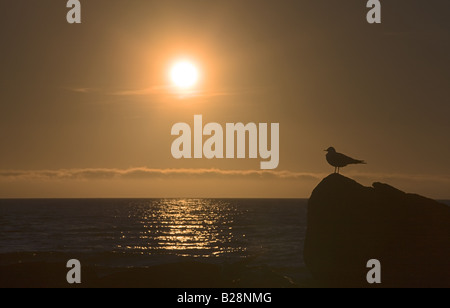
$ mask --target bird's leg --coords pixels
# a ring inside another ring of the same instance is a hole
[[[335,170],[334,172],[336,175],[337,171],[337,167],[335,167]]]
[[[338,170],[338,174],[340,174],[340,167],[338,167],[337,170]]]

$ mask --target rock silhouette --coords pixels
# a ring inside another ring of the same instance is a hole
[[[146,267],[132,267],[128,268],[95,266],[91,265],[82,267],[82,283],[78,285],[69,285],[65,279],[67,273],[66,262],[55,261],[51,262],[40,262],[20,263],[8,265],[0,265],[0,288],[198,288],[294,288],[299,286],[288,278],[267,266],[251,266],[247,265],[248,259],[230,264],[211,264],[191,261],[163,264]]]
[[[319,286],[330,287],[450,287],[450,207],[433,200],[418,195],[408,194],[386,184],[376,183],[371,187],[365,187],[353,180],[338,174],[332,174],[323,180],[314,190],[309,200],[308,209],[308,226],[304,251],[305,263]],[[372,259],[381,261],[381,285],[369,285],[365,277],[370,269],[366,268],[367,262]]]

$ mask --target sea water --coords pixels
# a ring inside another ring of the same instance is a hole
[[[70,258],[79,258],[91,265],[121,267],[142,267],[187,260],[199,262],[222,263],[230,263],[247,260],[250,265],[260,266],[262,265],[282,271],[291,272],[303,267],[303,251],[306,229],[307,200],[299,199],[47,199],[49,200],[0,200],[0,266],[29,260],[50,261],[63,257]]]

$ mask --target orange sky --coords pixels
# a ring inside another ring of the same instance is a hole
[[[0,126],[0,197],[307,197],[322,178],[335,169],[326,163],[323,150],[331,146],[353,157],[366,160],[368,165],[343,168],[342,173],[368,185],[376,181],[386,182],[401,189],[435,198],[450,198],[450,145],[448,141],[450,106],[448,87],[450,79],[450,22],[446,14],[450,8],[448,1],[383,1],[383,24],[370,26],[365,19],[366,9],[364,1],[258,1],[254,0],[236,1],[143,1],[82,1],[82,25],[68,25],[65,19],[67,11],[64,1],[51,0],[36,2],[17,0],[0,4],[1,57]],[[204,123],[280,123],[280,165],[270,173],[260,172],[260,159],[176,160],[171,156],[171,126],[179,122],[193,123],[194,115],[203,115]],[[194,92],[186,96],[175,92],[168,76],[171,65],[179,58],[189,58],[199,67],[202,77]]]

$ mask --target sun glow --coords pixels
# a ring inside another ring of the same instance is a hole
[[[197,84],[199,77],[199,72],[196,66],[190,62],[184,61],[182,62],[178,62],[171,68],[170,75],[171,79],[175,86],[184,89],[190,88]]]

